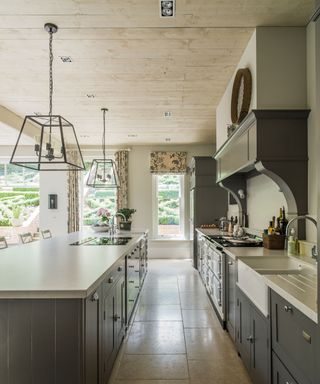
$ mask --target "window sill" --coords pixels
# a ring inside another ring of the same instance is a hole
[[[178,239],[172,238],[151,238],[150,241],[155,242],[188,242],[192,241],[190,239],[182,238],[176,238]]]

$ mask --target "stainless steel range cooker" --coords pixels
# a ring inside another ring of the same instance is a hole
[[[262,246],[262,241],[258,239],[245,238],[241,239],[235,239],[230,236],[212,236],[198,235],[198,264],[197,266],[215,310],[223,327],[225,327],[226,317],[226,255],[223,248],[234,247],[251,247]]]

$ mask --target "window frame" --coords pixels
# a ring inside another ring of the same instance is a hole
[[[186,225],[185,220],[186,222],[186,178],[184,174],[178,174],[175,176],[179,176],[180,188],[179,214],[180,222],[180,236],[170,235],[159,235],[158,230],[159,213],[158,208],[159,208],[157,195],[158,191],[158,177],[166,174],[153,174],[152,177],[152,232],[154,240],[167,240],[171,241],[178,240],[186,240],[186,232],[185,234]]]

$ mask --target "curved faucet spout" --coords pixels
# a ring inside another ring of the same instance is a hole
[[[288,238],[289,233],[289,229],[292,223],[299,220],[308,220],[314,224],[317,229],[317,222],[315,219],[308,215],[300,215],[293,218],[288,222],[286,230],[286,237]],[[316,259],[317,259],[318,254],[317,247],[316,244],[312,249],[312,257]]]

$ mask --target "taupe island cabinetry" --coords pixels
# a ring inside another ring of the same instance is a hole
[[[65,236],[10,248],[0,253],[0,384],[7,384],[97,384],[106,383],[129,322],[147,270],[147,232],[122,234],[117,236],[131,237],[126,245],[69,245],[78,241],[82,242],[96,235],[79,232]]]

